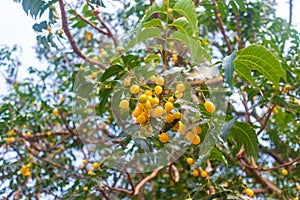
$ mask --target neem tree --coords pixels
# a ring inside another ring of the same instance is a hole
[[[113,13],[105,13],[103,1],[21,0],[23,9],[35,19],[48,12],[49,20],[36,23],[33,28],[37,33],[37,56],[48,63],[47,71],[29,67],[30,73],[37,75],[38,81],[26,78],[20,82],[14,81],[20,64],[13,54],[18,48],[1,47],[1,67],[6,69],[5,77],[12,90],[2,98],[0,110],[1,176],[0,197],[6,199],[201,199],[245,199],[253,197],[262,198],[290,199],[299,196],[300,186],[299,146],[300,140],[299,100],[300,96],[299,35],[285,20],[275,17],[273,5],[265,1],[245,2],[241,0],[217,1],[166,0],[162,1],[130,1],[110,2]],[[116,4],[123,9],[113,8]]]

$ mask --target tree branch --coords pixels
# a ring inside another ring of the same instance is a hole
[[[88,57],[88,56],[81,52],[81,51],[76,44],[68,26],[68,22],[65,9],[63,0],[58,0],[61,12],[62,24],[63,29],[69,41],[72,48],[77,55],[82,58],[87,62],[90,64],[92,64],[97,65],[103,69],[104,69],[108,68],[102,63],[98,61],[92,59]]]

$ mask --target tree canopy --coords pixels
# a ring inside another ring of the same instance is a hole
[[[249,199],[297,199],[300,195],[300,48],[299,34],[290,22],[276,16],[275,2],[260,0],[255,1],[233,0],[220,1],[216,0],[110,1],[95,0],[77,1],[51,0],[13,0],[22,5],[23,10],[37,22],[32,27],[36,33],[36,58],[45,61],[46,71],[34,65],[27,70],[37,78],[26,78],[17,82],[16,77],[21,64],[15,56],[18,47],[0,46],[0,70],[11,90],[2,96],[0,103],[0,197],[4,199]]]

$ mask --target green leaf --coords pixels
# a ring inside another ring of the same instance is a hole
[[[233,125],[229,134],[229,135],[237,144],[237,148],[239,149],[243,146],[244,146],[246,153],[248,157],[254,157],[256,160],[258,156],[258,149],[259,151],[258,145],[259,145],[258,141],[257,136],[254,129],[247,123],[243,122],[240,122],[236,121]]]
[[[131,40],[126,48],[126,51],[134,46],[139,43],[148,39],[153,38],[158,38],[162,39],[162,35],[159,28],[153,27],[147,27],[140,30],[136,31],[134,38]]]
[[[180,41],[188,47],[191,53],[191,58],[192,62],[199,63],[203,62],[203,58],[208,59],[206,60],[211,60],[211,58],[209,54],[205,51],[201,45],[200,41],[188,36],[180,31],[175,31],[177,32],[173,32],[169,39],[176,40]]]
[[[106,70],[105,71],[103,74],[101,78],[101,82],[102,82],[113,76],[117,74],[124,69],[123,68],[123,67],[119,65],[115,65],[111,67]]]
[[[224,71],[224,77],[227,84],[231,87],[232,87],[233,81],[234,64],[234,60],[236,56],[236,51],[233,51],[231,55],[225,57],[223,62],[222,67]]]
[[[154,2],[150,8],[149,9],[145,16],[144,21],[145,23],[153,14],[158,13],[164,13],[164,10],[162,6],[156,5],[158,4]]]
[[[162,27],[162,25],[161,20],[156,18],[157,19],[153,19],[150,21],[144,22],[141,26],[142,28],[147,27]]]
[[[253,83],[254,83],[253,79],[252,79],[250,70],[255,70],[262,74],[264,78],[270,80],[274,85],[278,85],[280,78],[286,79],[286,72],[282,67],[277,57],[274,56],[270,50],[265,47],[261,45],[252,45],[248,47],[241,50],[236,53],[236,58],[234,62],[235,69],[240,76]]]
[[[45,30],[47,27],[47,23],[48,22],[44,21],[40,23],[35,23],[33,26],[34,31],[38,32],[42,32],[44,28]]]
[[[42,9],[46,4],[46,2],[41,0],[23,0],[22,3],[23,10],[25,11],[28,16],[29,12],[30,14],[32,17],[32,18],[36,19],[36,18],[41,11]]]
[[[181,17],[177,19],[171,24],[168,25],[171,26],[176,27],[184,31],[186,34],[191,36],[192,34],[193,36],[193,31],[191,26],[188,21],[185,17]]]
[[[198,25],[197,16],[195,10],[194,2],[191,0],[180,0],[174,5],[173,10],[183,15],[189,22],[192,29],[192,32],[193,34],[189,36],[191,37],[197,37],[198,35]]]
[[[156,54],[151,54],[149,55],[143,60],[147,63],[153,60],[159,60],[160,58],[160,56]]]
[[[223,163],[226,163],[227,165],[227,162],[221,151],[217,148],[215,147],[214,146],[210,153],[209,159],[211,160],[215,160],[219,161]]]

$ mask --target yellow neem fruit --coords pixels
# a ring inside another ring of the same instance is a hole
[[[174,120],[173,114],[167,114],[165,120],[167,123],[172,123]]]
[[[94,162],[92,165],[93,169],[96,169],[100,167],[98,166],[100,166],[98,162]]]
[[[174,107],[173,103],[169,102],[166,102],[164,106],[166,111],[167,112],[171,111]]]
[[[186,133],[186,138],[189,142],[193,142],[194,139],[196,135],[193,133],[189,131],[189,132]]]
[[[26,132],[26,136],[30,137],[31,136],[31,132],[27,131],[29,132]]]
[[[167,9],[167,13],[172,13],[173,11],[173,9],[169,8]]]
[[[194,164],[194,162],[193,158],[189,157],[186,159],[186,162],[190,165]]]
[[[177,99],[181,99],[183,97],[183,93],[178,92],[180,91],[175,91],[175,96]]]
[[[145,103],[147,100],[147,95],[145,94],[143,94],[139,96],[138,101],[141,103]]]
[[[125,100],[123,100],[119,103],[119,107],[123,109],[127,109],[129,106],[129,101]]]
[[[131,78],[130,77],[126,77],[123,81],[123,85],[125,86],[129,86],[131,83]]]
[[[197,135],[196,134],[192,142],[194,145],[198,145],[201,141],[200,137]]]
[[[158,77],[158,79],[157,77],[155,81],[156,85],[158,85],[160,86],[164,84],[164,78],[162,77]]]
[[[297,99],[296,99],[292,102],[295,103],[293,104],[300,105],[300,101]]]
[[[116,51],[120,52],[122,50],[120,46],[117,46],[116,49]]]
[[[47,134],[49,136],[51,136],[52,133],[50,132],[52,131],[48,131]]]
[[[133,112],[133,116],[136,117],[137,117],[141,114],[143,110],[137,107]]]
[[[94,173],[94,171],[93,170],[89,170],[88,173],[88,175],[93,175]]]
[[[184,92],[185,90],[185,85],[181,83],[176,86],[176,90],[180,93]]]
[[[192,130],[191,131],[195,134],[199,134],[203,131],[202,130],[200,126],[196,126],[192,127]]]
[[[152,105],[150,101],[148,99],[145,104],[145,107],[148,109],[152,107]]]
[[[152,96],[153,93],[149,90],[147,90],[143,93],[146,94],[148,96]]]
[[[251,197],[254,196],[254,191],[249,188],[246,188],[245,191],[246,194]]]
[[[154,75],[153,74],[150,78],[151,81],[156,82],[156,76]]]
[[[55,109],[53,110],[53,114],[55,117],[59,117],[59,113],[57,109]]]
[[[15,141],[15,138],[13,137],[9,137],[6,139],[6,143],[11,143]]]
[[[85,165],[89,162],[87,161],[89,160],[85,159],[81,161],[83,162],[82,163]]]
[[[61,102],[64,102],[65,100],[64,96],[63,98],[62,96],[60,99]]]
[[[284,176],[288,175],[288,171],[286,169],[282,169],[281,172]]]
[[[300,185],[297,185],[296,188],[299,192],[300,190]]]
[[[277,108],[275,106],[273,110],[274,115],[277,115],[279,112]]]
[[[154,118],[159,118],[160,117],[164,114],[164,110],[162,106],[158,106],[152,110],[152,113],[151,113]]]
[[[173,97],[169,97],[168,100],[168,102],[174,103],[175,99]]]
[[[151,98],[153,97],[149,98],[150,101],[152,105],[156,105],[159,104],[159,99],[157,97]]]
[[[93,73],[89,75],[89,79],[95,79],[97,76],[97,72],[93,72]]]
[[[181,113],[177,111],[178,112],[173,113],[174,119],[179,119],[183,116],[182,115]]]
[[[202,170],[204,171],[201,171],[201,177],[205,178],[206,176],[207,178],[207,174],[206,170]]]
[[[175,54],[173,54],[172,59],[171,59],[173,63],[176,63],[178,59],[177,55]]]
[[[284,90],[288,90],[292,89],[292,86],[288,84],[284,86]]]
[[[83,188],[84,191],[87,191],[88,189],[87,185],[86,187],[85,185]]]
[[[139,93],[140,89],[141,88],[137,85],[132,85],[130,88],[130,92],[133,94],[135,94]]]
[[[138,103],[138,108],[142,109],[143,111],[144,107],[142,103]]]
[[[141,114],[137,117],[137,122],[140,124],[146,124],[144,123],[148,120],[147,119],[143,113]]]
[[[160,95],[162,93],[163,89],[162,87],[158,85],[158,86],[155,87],[154,90],[157,95]]]
[[[204,106],[207,112],[211,113],[215,112],[215,106],[212,102],[208,101],[207,100],[204,104]]]
[[[187,128],[185,124],[183,124],[180,120],[178,123],[178,130],[177,130],[181,135],[185,135],[186,128]]]
[[[167,133],[164,132],[160,134],[159,140],[163,143],[165,143],[169,141],[169,137]]]
[[[194,171],[193,169],[193,173],[192,171],[194,177],[195,177],[199,176],[199,172],[196,168]]]

